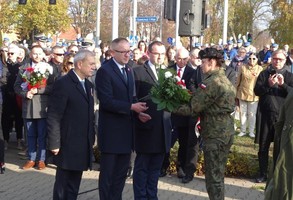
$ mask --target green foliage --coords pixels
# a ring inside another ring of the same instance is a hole
[[[235,145],[232,149],[231,153],[229,154],[228,161],[226,167],[226,175],[229,176],[235,176],[246,177],[250,178],[255,176],[257,174],[258,170],[258,163],[257,156],[255,155],[250,155],[246,153],[241,153],[237,147]]]
[[[26,39],[31,37],[35,34],[42,33],[48,34],[47,33],[55,34],[56,31],[64,30],[68,28],[72,20],[69,18],[67,10],[68,6],[68,0],[57,0],[57,5],[49,5],[49,1],[39,0],[28,0],[26,5],[18,5],[16,1],[5,1],[1,3],[2,8],[6,11],[2,11],[0,15],[0,22],[4,22],[1,27],[3,30],[8,29],[12,27],[20,34],[21,39]]]
[[[293,9],[292,2],[290,5],[287,1],[281,0],[275,0],[273,6],[273,14],[274,18],[270,23],[269,30],[272,36],[278,44],[289,44],[291,47],[293,44],[293,39],[292,35],[293,29],[292,25],[293,23]]]
[[[158,84],[152,87],[151,92],[150,91],[152,101],[157,104],[157,109],[160,110],[167,110],[171,112],[180,106],[180,105],[189,103],[191,96],[185,86],[185,83],[177,80],[176,77],[174,70],[170,69],[160,69],[158,75]]]
[[[253,178],[257,175],[258,171],[257,149],[252,138],[246,137],[237,137],[236,135],[234,143],[229,154],[226,169],[225,175],[232,177],[240,177]],[[170,165],[168,171],[170,173],[176,173],[176,163],[178,147],[177,141],[174,146],[171,150],[170,157]],[[197,166],[196,175],[204,175],[205,171],[204,164],[204,158],[202,150],[199,154],[198,159]],[[270,161],[271,163],[271,158]]]
[[[170,164],[168,169],[167,170],[169,174],[174,173],[176,173],[176,170],[177,156],[179,146],[178,142],[176,142],[173,147],[172,149],[171,147],[170,154]]]
[[[237,35],[240,34],[246,34],[246,32],[252,32],[253,24],[254,9],[249,1],[236,1],[235,4],[230,3],[230,8],[233,8],[234,10],[234,14],[235,14],[233,18],[230,18],[229,23],[230,30]]]
[[[254,26],[259,26],[258,20],[264,21],[264,20],[268,21],[270,12],[270,0],[244,0],[246,1],[240,0],[229,0],[228,3],[228,38],[232,36],[235,40],[239,34],[245,35],[248,32],[252,33],[254,36],[258,35],[259,29]],[[222,38],[224,9],[224,0],[210,0],[207,7],[207,11],[211,18],[211,23],[210,27],[204,31],[205,39],[208,42],[218,43],[219,39]]]
[[[227,162],[225,175],[229,177],[240,177],[253,178],[257,175],[258,171],[258,167],[257,152],[256,148],[254,147],[253,140],[247,137],[242,137],[240,138],[236,137],[235,142],[231,149],[231,151],[228,157],[228,161]],[[170,152],[170,165],[167,171],[169,174],[176,173],[177,154],[179,145],[177,141],[174,146]],[[196,172],[196,175],[202,176],[205,173],[203,152],[201,150],[199,153]],[[100,158],[100,153],[97,147],[94,147],[94,153],[96,161],[99,162]],[[270,161],[271,163],[271,158]]]

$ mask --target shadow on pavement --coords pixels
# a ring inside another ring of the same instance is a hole
[[[16,149],[16,142],[11,142],[8,149],[5,153],[6,169],[5,174],[0,175],[0,180],[1,184],[0,191],[0,200],[22,200],[26,199],[35,200],[39,199],[46,200],[52,200],[52,194],[53,186],[55,179],[55,171],[56,167],[53,165],[49,165],[46,169],[41,171],[34,169],[27,170],[25,171],[21,169],[22,165],[26,162],[26,158],[18,155],[19,150]],[[204,177],[195,177],[193,181],[187,184],[182,184],[176,175],[166,176],[167,177],[160,178],[158,196],[160,200],[190,200],[195,200],[208,199],[205,187],[205,182]],[[259,191],[253,187],[257,185],[250,180],[244,179],[225,178],[226,199],[243,199],[252,200],[264,199],[263,191]],[[99,199],[98,194],[98,178],[99,174],[98,170],[99,166],[96,162],[93,165],[93,171],[84,172],[79,192],[80,193],[78,197],[79,200],[88,200]],[[123,200],[133,200],[132,179],[127,179],[123,193]]]

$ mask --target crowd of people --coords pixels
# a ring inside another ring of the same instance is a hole
[[[4,173],[5,167],[4,156],[5,150],[9,149],[10,133],[14,128],[16,133],[17,148],[24,151],[28,159],[22,167],[23,171],[33,168],[43,171],[48,163],[54,163],[57,167],[52,199],[76,199],[83,171],[91,169],[92,163],[93,146],[96,141],[101,153],[99,181],[99,190],[100,200],[121,199],[126,177],[133,177],[134,199],[157,199],[157,187],[159,178],[168,175],[170,150],[177,140],[179,145],[176,164],[177,176],[185,185],[193,180],[200,149],[204,152],[206,187],[210,199],[224,199],[224,176],[226,163],[235,132],[235,111],[239,111],[241,128],[238,137],[242,137],[247,134],[259,144],[258,156],[259,164],[259,175],[256,179],[257,183],[266,182],[268,178],[268,164],[270,143],[274,141],[275,127],[286,98],[293,85],[293,48],[278,49],[278,44],[265,45],[263,50],[258,52],[249,42],[237,41],[235,45],[229,40],[225,46],[220,45],[206,46],[195,45],[192,49],[165,45],[160,41],[152,41],[149,45],[144,41],[139,41],[137,47],[132,47],[126,38],[117,38],[108,44],[103,42],[96,48],[93,40],[85,39],[80,43],[67,46],[58,45],[52,46],[48,39],[42,36],[29,49],[15,42],[4,41],[1,51],[0,69],[1,97],[0,172]],[[172,113],[157,109],[157,105],[150,99],[149,92],[158,81],[157,66],[163,66],[174,71],[180,80],[184,80],[187,89],[193,93],[189,105],[183,104]],[[24,81],[24,73],[45,63],[52,67],[52,72],[45,79],[45,85],[29,87],[29,83]]]

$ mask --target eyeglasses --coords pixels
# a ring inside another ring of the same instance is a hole
[[[125,55],[130,54],[131,50],[122,51],[116,50],[112,50],[118,53],[124,54]]]
[[[60,56],[64,56],[64,54],[60,53],[54,53],[55,55]]]
[[[157,56],[164,56],[165,54],[165,53],[151,52],[150,53]]]
[[[73,65],[75,63],[71,62],[68,62],[68,64]]]
[[[249,58],[249,60],[256,60],[256,58]]]
[[[280,61],[281,62],[285,60],[286,59],[278,58],[271,58],[275,61]]]
[[[14,53],[12,52],[8,52],[7,55],[14,55]]]

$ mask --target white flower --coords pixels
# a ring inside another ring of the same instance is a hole
[[[172,77],[172,73],[170,71],[166,71],[168,72],[165,72],[165,78],[169,78]]]
[[[53,74],[53,67],[52,66],[48,64],[47,69],[49,73],[49,74]]]
[[[166,69],[168,68],[164,65],[161,65],[160,68],[162,69]]]
[[[35,66],[39,68],[39,72],[42,74],[45,74],[46,70],[47,70],[47,66],[45,66],[49,64],[42,62],[39,63]]]
[[[35,67],[35,71],[39,71],[41,74],[45,74],[47,70],[51,75],[53,73],[53,69],[52,66],[47,63],[43,62],[38,63]]]
[[[178,76],[175,77],[177,81],[181,81],[180,77]]]

